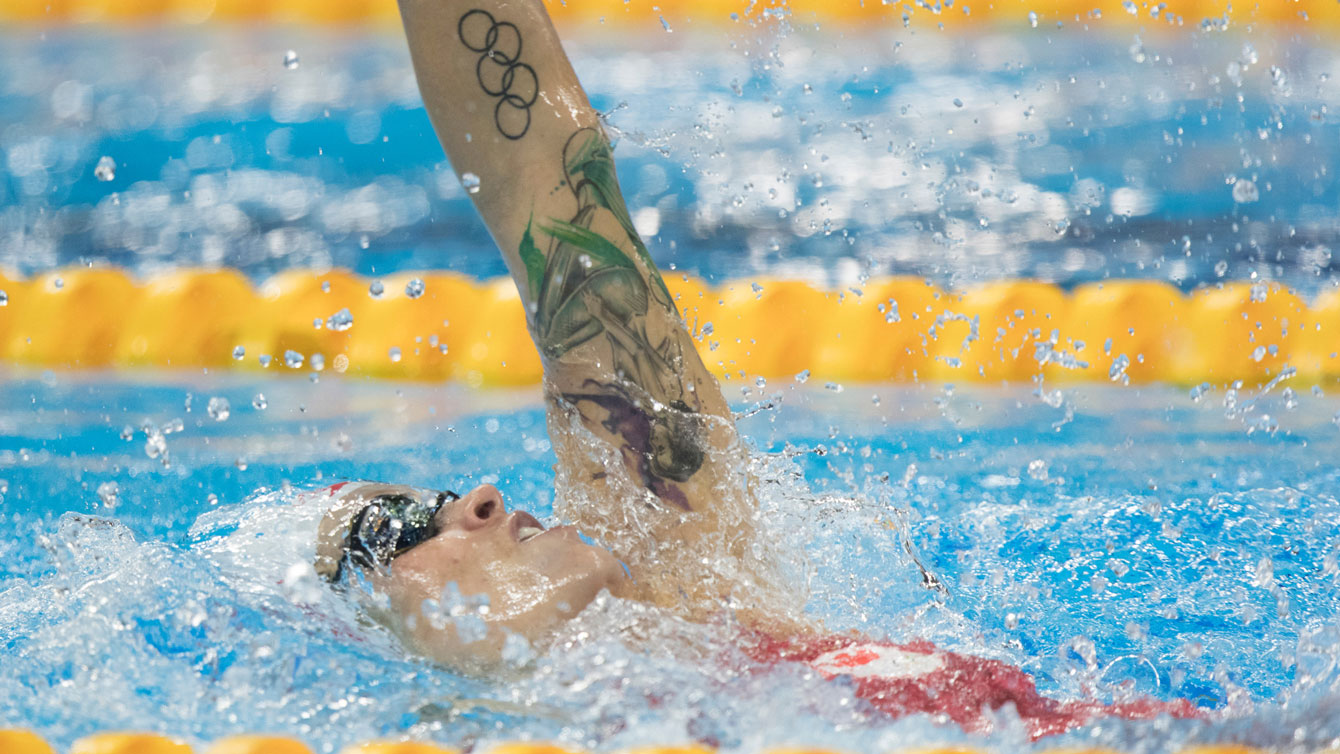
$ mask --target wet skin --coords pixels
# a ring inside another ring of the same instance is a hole
[[[605,549],[585,544],[571,525],[546,529],[529,513],[508,511],[500,491],[491,485],[481,485],[457,500],[445,503],[436,514],[437,534],[395,557],[388,568],[363,571],[375,592],[386,597],[389,615],[380,616],[414,651],[457,668],[490,672],[499,665],[507,631],[540,645],[560,625],[581,611],[604,589],[620,597],[628,585],[623,565]],[[487,597],[487,610],[479,613],[488,629],[484,639],[459,635],[450,619],[430,619],[434,611],[424,611],[425,600],[443,600],[443,592],[454,582],[461,595]],[[358,508],[375,497],[390,494],[423,495],[423,491],[395,484],[358,487],[351,500],[342,500],[331,508]]]

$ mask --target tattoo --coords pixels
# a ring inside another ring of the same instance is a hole
[[[549,240],[547,253],[540,252],[528,224],[520,248],[534,309],[531,322],[543,358],[556,361],[576,347],[594,341],[604,344],[612,360],[613,382],[586,380],[580,389],[562,393],[562,399],[577,409],[588,423],[598,422],[623,442],[622,451],[641,475],[644,486],[663,500],[688,510],[687,497],[669,482],[687,482],[703,464],[705,431],[698,398],[682,379],[685,344],[678,327],[655,343],[647,331],[647,318],[653,307],[678,320],[673,300],[631,222],[617,182],[610,146],[598,129],[584,128],[571,137],[564,148],[563,169],[578,208],[571,220],[552,219],[538,228]],[[645,276],[623,248],[629,245],[647,270]],[[598,407],[604,414],[598,418],[585,413]]]
[[[465,13],[458,22],[458,34],[462,43],[473,52],[481,53],[476,69],[478,82],[486,94],[500,98],[495,108],[495,123],[500,133],[509,139],[519,140],[527,133],[531,123],[530,109],[539,96],[538,79],[533,67],[520,61],[522,49],[522,39],[518,28],[510,22],[498,22],[489,11],[474,9]]]

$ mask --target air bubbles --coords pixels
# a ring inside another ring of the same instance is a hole
[[[1034,11],[1029,11],[1027,16],[1029,23],[1032,28],[1037,28],[1039,23],[1039,18],[1038,14]]]
[[[272,361],[272,357],[268,354],[262,354],[258,356],[258,361],[259,365],[263,368],[268,368]]]
[[[952,101],[953,105],[957,108],[962,108],[965,106],[961,98],[955,97]]]
[[[794,378],[796,382],[802,384],[808,381],[810,377],[810,370],[806,369],[796,374]]]
[[[389,349],[388,354],[389,358],[392,363],[399,363],[402,358],[402,352],[400,348],[394,346]]]
[[[381,299],[385,292],[384,283],[380,280],[374,280],[369,286],[368,290],[370,298],[377,299]]]
[[[300,64],[300,59],[298,54],[295,50],[289,49],[283,54],[282,63],[285,69],[290,70],[294,70],[298,68]]]
[[[461,175],[461,183],[467,193],[473,195],[479,192],[481,185],[481,181],[478,175],[471,172],[466,172]]]
[[[236,345],[232,351],[232,358],[235,360],[242,360],[245,356],[245,347],[241,345]]]
[[[417,277],[412,279],[406,284],[404,292],[407,297],[411,299],[418,299],[425,293],[425,285],[423,280]]]
[[[302,367],[304,360],[303,354],[293,350],[286,350],[284,356],[284,364],[291,369],[296,369]]]
[[[251,403],[254,409],[262,412],[268,408],[268,402],[266,396],[262,393],[257,393],[253,398]]]
[[[4,290],[0,290],[0,307],[7,306],[8,304],[8,294]]]
[[[98,161],[94,170],[94,175],[97,180],[103,182],[109,182],[115,179],[117,166],[115,161],[109,156],[103,155]]]
[[[215,396],[210,398],[207,405],[207,412],[210,417],[216,421],[221,422],[225,421],[231,416],[231,405],[227,398],[219,396]]]
[[[840,393],[843,392],[844,388],[841,384],[834,382],[827,382],[824,386],[826,390],[836,393]]]

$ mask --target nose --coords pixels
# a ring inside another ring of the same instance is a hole
[[[468,530],[478,530],[496,522],[502,521],[506,513],[505,505],[500,491],[492,485],[487,484],[474,488],[456,503],[456,518],[460,526]]]

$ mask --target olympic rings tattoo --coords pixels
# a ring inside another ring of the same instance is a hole
[[[530,109],[537,99],[539,92],[537,75],[531,66],[520,61],[522,41],[518,28],[510,22],[499,22],[487,10],[475,9],[465,13],[458,22],[458,34],[462,43],[470,50],[481,54],[476,69],[478,82],[486,94],[499,99],[495,108],[495,123],[500,133],[511,140],[520,140],[527,132],[531,123]]]

